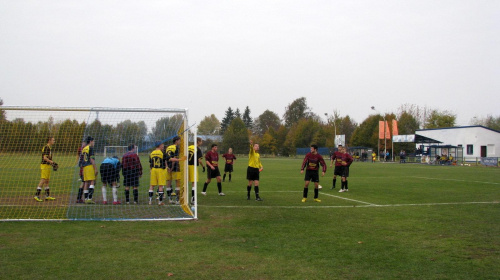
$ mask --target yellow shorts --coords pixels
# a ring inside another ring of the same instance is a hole
[[[188,166],[189,172],[189,182],[195,182],[194,179],[195,166],[194,165],[190,165]],[[196,168],[197,181],[199,178],[198,168]]]
[[[92,181],[96,179],[95,173],[95,169],[94,169],[93,165],[90,165],[83,167],[83,175],[84,181]]]
[[[166,179],[169,180],[180,180],[181,178],[181,172],[167,172]]]
[[[153,168],[151,169],[150,184],[152,186],[165,186],[166,184],[166,173],[167,173],[165,169],[157,168]]]
[[[41,171],[41,179],[49,180],[50,178],[52,168],[51,165],[43,164],[40,165]]]

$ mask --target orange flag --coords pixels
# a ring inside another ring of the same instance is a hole
[[[390,138],[390,133],[389,126],[387,121],[385,121],[385,137],[386,139],[390,139],[391,137]]]
[[[379,139],[384,139],[384,121],[379,121]]]
[[[392,135],[399,135],[398,133],[398,129],[397,120],[392,120]]]

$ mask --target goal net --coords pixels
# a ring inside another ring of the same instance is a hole
[[[138,109],[17,107],[1,106],[0,111],[0,220],[6,221],[19,220],[185,220],[196,219],[196,205],[191,205],[191,192],[188,185],[188,161],[180,161],[180,193],[178,201],[159,206],[155,196],[149,205],[149,190],[150,180],[149,155],[156,148],[155,143],[162,142],[166,147],[172,144],[172,139],[176,136],[181,136],[181,142],[178,147],[180,157],[187,156],[188,148],[188,128],[187,109]],[[129,204],[127,204],[123,173],[121,170],[115,179],[118,183],[115,189],[108,183],[104,188],[101,172],[97,175],[91,192],[90,184],[86,187],[88,196],[92,193],[92,203],[81,203],[78,197],[82,183],[79,162],[81,149],[86,145],[85,141],[90,135],[94,140],[93,150],[97,172],[107,157],[116,156],[120,162],[129,149],[138,155],[142,169],[142,175],[139,179],[136,192],[131,185],[128,192]],[[57,171],[52,163],[57,163]]]

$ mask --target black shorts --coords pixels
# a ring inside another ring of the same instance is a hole
[[[215,166],[215,168],[213,171],[208,165],[207,167],[207,179],[209,179],[216,178],[221,176],[218,166]]]
[[[304,181],[319,182],[319,171],[317,170],[306,170],[305,175]]]
[[[224,172],[233,172],[233,164],[228,164],[226,163],[225,165]]]
[[[344,166],[335,166],[334,173],[334,175],[337,175],[342,176],[342,175],[344,171]]]
[[[252,181],[258,181],[260,173],[258,168],[255,168],[248,166],[247,171],[247,180]]]
[[[112,164],[108,163],[103,163],[105,164],[101,164],[100,168],[101,178],[102,183],[106,184],[110,184],[114,182],[118,182],[119,180],[119,175],[118,171]]]
[[[349,177],[349,166],[344,166],[343,169],[343,174],[340,176],[345,177]]]
[[[136,169],[130,169],[128,170],[123,170],[124,184],[124,186],[131,187],[138,187],[139,185],[139,181],[140,175],[138,170]]]

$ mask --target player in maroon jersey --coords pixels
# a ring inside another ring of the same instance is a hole
[[[348,153],[345,147],[342,147],[342,152],[341,163],[343,168],[342,169],[341,179],[342,181],[341,186],[341,190],[338,192],[348,192],[348,185],[347,178],[349,175],[349,166],[352,164],[353,160],[352,156]]]
[[[220,172],[218,166],[219,154],[218,156],[217,150],[218,148],[216,144],[212,144],[211,149],[211,150],[206,153],[205,158],[207,167],[207,179],[204,185],[202,193],[204,195],[206,195],[206,190],[212,178],[216,178],[219,196],[225,196],[225,195],[222,191],[221,177]]]
[[[231,174],[233,171],[233,165],[235,160],[237,159],[233,152],[232,148],[228,148],[228,153],[222,155],[222,156],[225,160],[225,165],[223,179],[222,181],[225,182],[226,174],[229,173],[229,182],[231,182]]]
[[[322,167],[322,176],[324,176],[327,168],[324,160],[322,156],[317,152],[318,148],[317,145],[311,145],[310,152],[306,154],[301,167],[301,174],[303,174],[305,168],[306,170],[305,179],[304,177],[305,184],[303,192],[303,197],[302,202],[306,202],[308,194],[308,186],[310,181],[314,182],[315,187],[314,192],[314,202],[321,202],[318,197],[319,193],[319,188],[318,190],[319,182],[319,165],[323,166]]]
[[[335,164],[335,166],[333,180],[332,188],[330,189],[334,189],[336,186],[336,179],[337,175],[340,176],[342,176],[343,171],[342,160],[342,151],[341,151],[343,146],[341,145],[339,145],[337,151],[336,151],[331,155],[330,160],[331,162],[330,167],[334,166],[333,165],[334,162]]]

